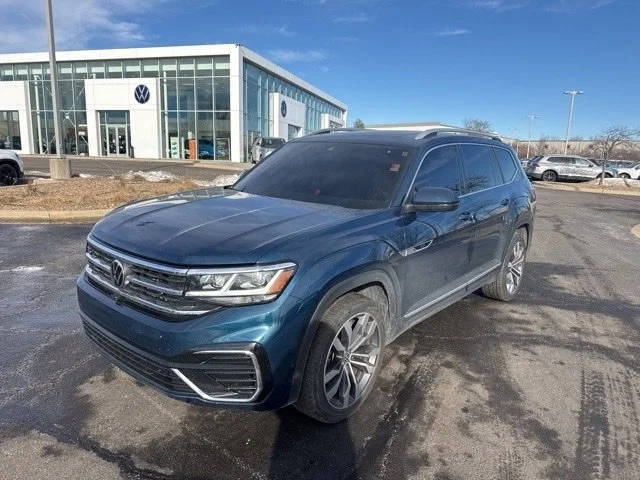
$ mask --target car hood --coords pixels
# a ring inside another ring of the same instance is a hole
[[[292,252],[309,249],[317,238],[317,230],[334,227],[362,215],[353,210],[254,195],[220,188],[170,195],[127,205],[119,208],[96,224],[91,234],[93,238],[117,249],[145,258],[170,264],[195,266],[244,264],[296,259],[291,257]],[[287,248],[280,253],[277,247],[287,241]]]

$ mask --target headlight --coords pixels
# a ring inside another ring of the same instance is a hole
[[[294,274],[296,265],[292,263],[282,263],[284,264],[240,268],[218,269],[192,269],[187,272],[187,284],[185,295],[189,297],[199,297],[217,304],[228,305],[243,305],[267,302],[275,299],[286,286]]]

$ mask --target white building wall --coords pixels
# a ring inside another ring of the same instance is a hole
[[[101,147],[98,112],[112,110],[124,110],[129,111],[130,130],[130,143],[134,150],[135,158],[161,158],[161,147],[162,143],[160,123],[160,101],[159,80],[155,78],[119,78],[117,79],[91,79],[85,80],[85,92],[89,149],[90,156],[101,156],[100,145]],[[142,104],[135,99],[134,92],[135,88],[140,84],[148,86],[150,93],[150,98],[146,103]]]
[[[306,134],[305,126],[306,112],[306,105],[300,102],[279,93],[270,93],[271,111],[275,113],[275,118],[273,124],[273,136],[283,138],[286,140],[292,140],[289,137],[289,130],[288,126],[292,125],[299,128],[298,136],[302,136]],[[286,106],[286,115],[282,116],[282,101]]]
[[[22,150],[15,150],[19,153],[32,153],[33,144],[32,137],[30,100],[27,81],[7,81],[5,82],[0,82],[0,110],[18,111],[21,141]]]
[[[230,66],[230,119],[231,141],[231,161],[236,162],[248,161],[244,157],[245,152],[243,147],[244,139],[244,99],[243,76],[243,61],[242,52],[239,46],[235,45],[229,50]]]

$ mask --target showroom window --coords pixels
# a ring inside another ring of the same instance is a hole
[[[163,156],[167,158],[179,158],[207,160],[230,160],[230,111],[229,56],[159,59],[159,71],[161,91]]]
[[[17,111],[0,111],[0,148],[18,150],[22,150],[19,121],[19,115]]]

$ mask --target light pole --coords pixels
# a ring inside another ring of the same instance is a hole
[[[527,153],[526,158],[529,158],[530,152],[531,141],[532,129],[533,120],[538,119],[541,117],[534,115],[536,114],[530,114],[528,115],[529,121],[528,142],[527,149]]]
[[[566,138],[564,152],[565,156],[567,154],[569,138],[570,137],[571,125],[573,117],[573,112],[575,99],[576,95],[579,95],[584,93],[583,91],[575,90],[571,90],[569,91],[564,91],[563,93],[571,96],[570,105],[569,115],[568,120],[566,134]]]
[[[70,178],[71,174],[70,164],[69,160],[65,158],[62,149],[62,144],[59,109],[58,110],[59,91],[57,79],[57,69],[55,51],[55,44],[53,18],[51,0],[44,0],[48,36],[49,52],[49,60],[52,101],[54,130],[56,145],[56,158],[50,158],[50,175],[52,179]]]

